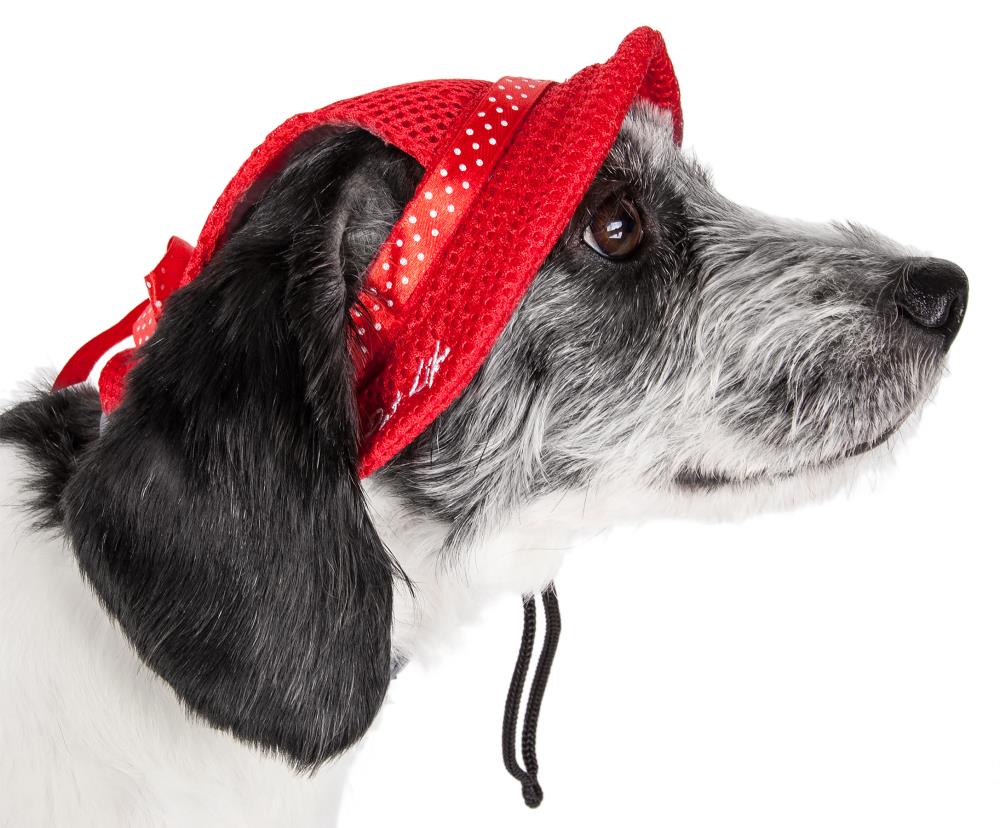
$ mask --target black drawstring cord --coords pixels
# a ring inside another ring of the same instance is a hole
[[[554,658],[561,628],[558,600],[554,585],[550,584],[541,594],[546,625],[542,650],[528,696],[522,733],[522,752],[525,768],[521,769],[516,756],[516,734],[518,714],[524,685],[532,657],[536,625],[535,596],[531,594],[523,596],[524,620],[521,644],[508,692],[504,714],[502,743],[504,764],[509,773],[521,783],[524,802],[529,807],[534,808],[540,805],[543,795],[537,776],[536,737],[539,714],[547,682]]]

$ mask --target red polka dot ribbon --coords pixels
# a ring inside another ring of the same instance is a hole
[[[492,85],[446,141],[436,161],[427,168],[422,181],[369,268],[364,287],[351,313],[356,335],[352,343],[359,390],[383,367],[391,351],[391,343],[404,317],[403,308],[419,288],[423,276],[433,271],[436,261],[462,223],[463,217],[476,199],[521,124],[550,81],[507,76]],[[432,384],[440,364],[451,354],[447,345],[442,345],[421,364],[411,387],[397,389],[399,395],[417,393],[425,384]],[[378,411],[372,423],[363,424],[369,434],[383,426],[386,412]]]

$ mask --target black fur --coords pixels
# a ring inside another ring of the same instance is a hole
[[[369,520],[356,470],[358,431],[352,367],[344,324],[368,262],[416,186],[421,170],[414,161],[366,133],[325,131],[309,136],[277,173],[197,279],[170,299],[156,332],[130,375],[127,395],[89,450],[78,450],[96,436],[93,390],[41,396],[3,415],[3,436],[30,448],[41,472],[36,505],[50,524],[63,520],[83,571],[144,660],[175,689],[183,701],[213,724],[266,749],[277,750],[303,768],[312,768],[354,743],[374,720],[389,682],[392,589],[400,573]]]
[[[39,390],[30,398],[0,414],[0,442],[17,445],[33,473],[25,482],[28,495],[27,506],[34,518],[34,527],[40,530],[56,528],[63,523],[61,496],[69,480],[75,472],[84,449],[97,438],[101,411],[97,391],[90,386],[76,386],[57,393]]]

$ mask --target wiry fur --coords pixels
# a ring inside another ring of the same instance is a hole
[[[864,228],[808,225],[773,219],[732,203],[717,193],[701,166],[671,145],[669,115],[649,106],[637,105],[590,192],[473,384],[383,475],[402,495],[447,522],[457,546],[479,531],[502,527],[514,510],[549,492],[627,487],[672,498],[679,488],[766,487],[776,479],[835,463],[882,440],[918,408],[941,375],[941,344],[902,324],[893,298],[909,254],[898,245]],[[582,228],[605,193],[625,187],[644,207],[647,249],[627,264],[597,258],[581,239]]]
[[[669,114],[637,104],[596,180],[473,382],[418,440],[362,486],[355,476],[357,428],[345,323],[368,264],[422,174],[415,161],[358,130],[319,130],[258,191],[203,274],[171,300],[130,381],[128,396],[100,433],[93,390],[39,393],[0,416],[0,441],[14,445],[31,469],[27,499],[40,525],[61,530],[49,541],[12,519],[0,555],[0,733],[26,749],[0,764],[3,818],[81,825],[75,785],[86,779],[86,812],[95,824],[248,824],[280,814],[298,824],[329,821],[346,764],[327,761],[353,745],[375,717],[389,680],[390,656],[412,657],[470,616],[495,592],[537,590],[551,579],[572,536],[614,523],[671,513],[761,507],[837,484],[917,412],[941,375],[944,354],[964,311],[964,280],[952,266],[931,278],[924,260],[870,231],[852,226],[811,226],[772,219],[723,199],[697,162],[673,146]],[[598,204],[623,193],[638,205],[645,235],[632,258],[616,262],[595,254],[582,236]]]

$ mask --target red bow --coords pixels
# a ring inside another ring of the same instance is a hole
[[[150,298],[143,311],[135,321],[132,330],[133,337],[137,347],[145,343],[151,336],[161,315],[165,301],[179,286],[193,252],[192,246],[174,235],[169,240],[166,253],[159,263],[145,278],[145,284]]]
[[[191,245],[177,237],[171,237],[165,254],[159,263],[144,279],[150,297],[131,310],[124,318],[83,345],[72,357],[56,378],[53,386],[56,390],[86,381],[98,360],[110,349],[132,334],[136,346],[142,345],[152,335],[166,299],[180,284],[193,251]],[[132,354],[130,350],[111,358],[117,361],[130,360]]]

